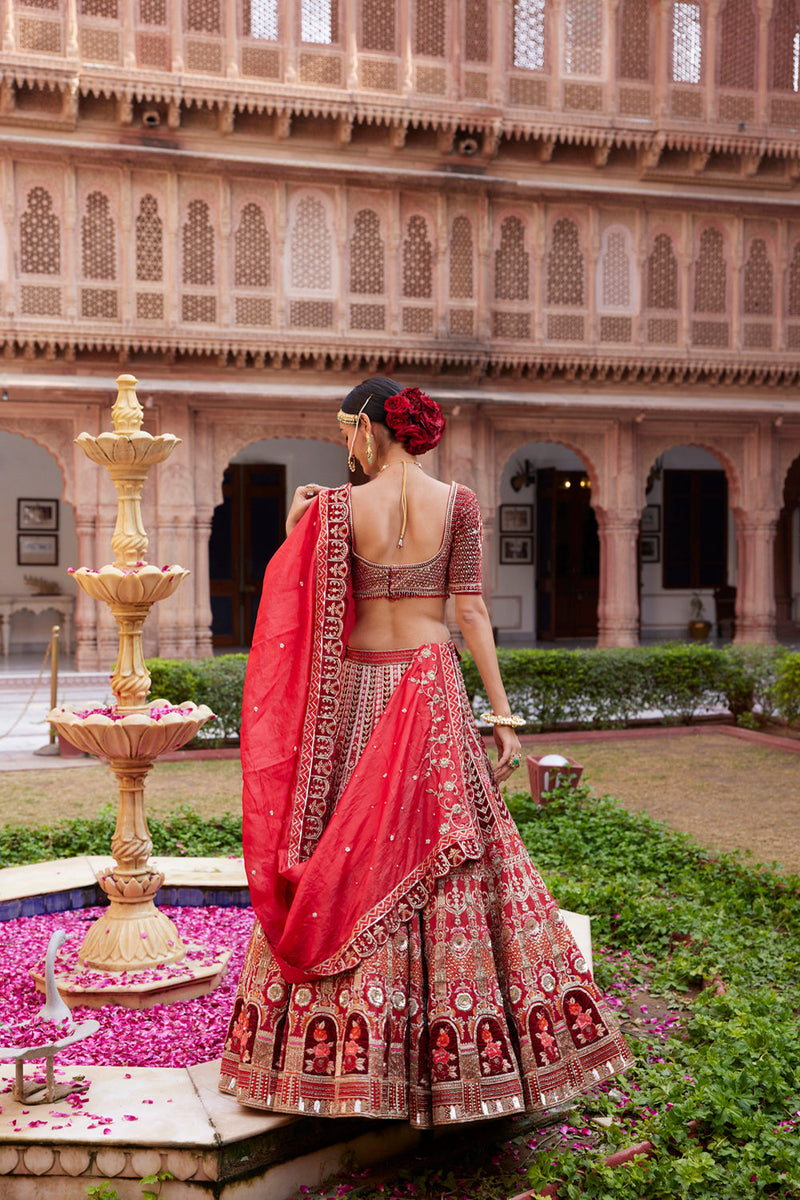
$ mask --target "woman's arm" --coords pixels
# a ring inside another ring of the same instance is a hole
[[[510,708],[500,674],[489,615],[482,596],[473,594],[455,594],[455,614],[457,623],[478,670],[492,710],[498,716],[510,715]],[[521,755],[521,745],[516,732],[512,727],[496,725],[492,728],[498,751],[498,761],[494,770],[495,782],[502,782],[512,774],[511,758]]]

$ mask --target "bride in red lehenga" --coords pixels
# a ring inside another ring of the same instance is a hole
[[[288,538],[269,564],[247,675],[242,726],[245,861],[256,920],[223,1053],[220,1088],[250,1106],[310,1115],[405,1118],[422,1127],[553,1107],[630,1065],[630,1055],[576,945],[525,849],[497,788],[520,762],[520,745],[498,669],[488,614],[481,596],[481,515],[474,492],[429,478],[415,458],[439,442],[445,425],[439,405],[417,390],[377,376],[352,389],[337,416],[352,464],[358,460],[370,482],[328,490],[312,484],[297,489],[287,521]],[[490,704],[498,761],[492,770],[472,714],[444,616],[446,596],[455,596],[455,617],[480,672]]]

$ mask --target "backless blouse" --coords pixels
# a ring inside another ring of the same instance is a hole
[[[447,598],[451,594],[481,594],[482,519],[476,495],[469,489],[453,481],[451,486],[442,541],[436,554],[423,562],[390,564],[376,563],[357,554],[353,548],[352,508],[350,514],[352,586],[355,599]]]

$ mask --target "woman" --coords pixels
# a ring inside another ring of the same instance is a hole
[[[497,787],[519,765],[521,747],[499,673],[489,618],[480,593],[481,519],[476,497],[467,488],[431,479],[415,459],[439,443],[445,423],[438,405],[418,391],[377,376],[352,389],[338,415],[352,470],[359,463],[370,482],[326,491],[311,483],[297,490],[287,519],[288,538],[269,565],[247,676],[242,725],[245,860],[257,920],[239,986],[223,1059],[220,1087],[246,1104],[284,1112],[405,1118],[422,1127],[554,1106],[630,1064],[629,1054],[572,938],[520,840]],[[455,595],[455,618],[483,679],[499,758],[493,770],[474,722],[444,615],[447,595]]]

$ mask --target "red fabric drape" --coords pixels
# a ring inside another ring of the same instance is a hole
[[[242,733],[244,852],[253,906],[287,979],[293,982],[338,972],[372,950],[375,944],[426,901],[431,880],[467,857],[480,857],[481,847],[470,804],[465,803],[462,757],[463,719],[453,654],[448,646],[421,646],[385,711],[328,824],[324,822],[333,757],[339,671],[352,618],[347,573],[349,534],[349,488],[322,494],[268,565],[245,687]]]

